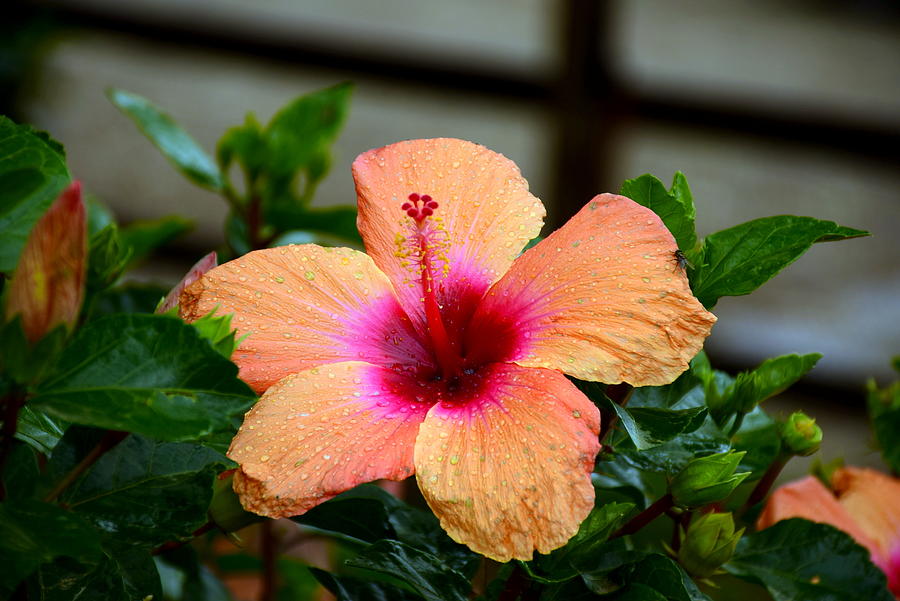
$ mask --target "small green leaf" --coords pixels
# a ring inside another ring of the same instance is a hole
[[[129,267],[144,259],[155,250],[189,231],[193,226],[193,221],[177,216],[167,216],[159,219],[133,222],[121,228],[119,234],[120,240],[123,248],[130,252]]]
[[[893,601],[894,597],[887,589],[884,573],[872,564],[867,550],[859,545],[846,534],[829,525],[814,523],[800,519],[783,520],[760,532],[744,537],[738,545],[736,554],[724,568],[734,576],[764,585],[776,601],[818,601],[824,599],[846,601]]]
[[[841,226],[833,222],[806,217],[784,215],[757,219],[715,233],[705,238],[700,252],[695,263],[695,272],[691,280],[693,293],[707,309],[711,309],[722,296],[735,296],[749,294],[798,258],[815,243],[867,236],[868,232]]]
[[[671,440],[681,434],[693,432],[700,428],[709,412],[703,407],[696,407],[679,410],[652,408],[626,408],[610,401],[609,408],[613,410],[619,418],[623,426],[628,433],[636,449],[641,451],[655,447]]]
[[[227,172],[233,161],[237,160],[242,167],[248,184],[248,189],[253,189],[256,180],[264,168],[268,157],[267,143],[260,125],[253,114],[247,114],[245,121],[245,125],[229,128],[218,143],[216,156],[219,166],[223,173]]]
[[[469,580],[460,573],[450,568],[439,558],[398,541],[382,540],[367,547],[346,563],[351,566],[371,570],[397,578],[406,584],[414,591],[427,601],[467,601],[470,588]]]
[[[18,441],[12,445],[11,450],[6,460],[2,474],[3,490],[5,490],[7,499],[14,501],[24,500],[31,497],[40,474],[37,455],[34,448]]]
[[[792,354],[768,359],[751,371],[738,374],[733,383],[723,394],[723,404],[720,408],[713,405],[713,414],[720,422],[722,416],[732,413],[747,413],[760,403],[785,390],[813,368],[822,355],[818,353],[803,355]]]
[[[217,474],[233,465],[220,454],[199,445],[184,443],[163,443],[135,435],[128,437],[103,455],[83,476],[64,491],[61,500],[71,509],[122,543],[135,546],[151,547],[173,540],[192,540],[192,532],[208,521],[207,513],[213,493],[213,484]],[[83,436],[73,427],[62,440],[60,451],[66,458],[58,460],[54,455],[53,473],[65,472],[66,466],[60,464],[80,460],[82,453],[75,449],[71,453],[62,445],[84,445],[70,438]]]
[[[227,359],[229,359],[240,343],[240,340],[236,340],[236,331],[231,325],[233,314],[227,314],[220,316],[215,316],[215,310],[194,321],[191,324],[200,334],[203,338],[207,340],[218,353]]]
[[[25,442],[37,451],[46,455],[50,455],[64,433],[67,425],[59,420],[52,418],[27,403],[20,411],[16,433],[16,438]]]
[[[648,174],[624,182],[621,188],[621,194],[650,209],[659,216],[673,235],[680,250],[687,253],[693,251],[697,243],[695,228],[695,207],[685,176],[680,172],[676,172],[671,190],[667,191],[661,181],[652,175]]]
[[[0,115],[0,241],[0,273],[10,273],[15,269],[20,254],[31,229],[69,183],[71,178],[65,162],[65,156],[62,146],[45,133],[37,131],[26,125],[20,125]]]
[[[256,399],[249,387],[237,378],[237,368],[203,340],[195,328],[174,318],[160,315],[118,314],[101,318],[86,324],[70,342],[54,369],[31,402],[43,411],[73,423],[138,433],[162,440],[175,441],[199,440],[216,432],[234,430],[232,418],[242,415]]]
[[[174,166],[196,184],[216,192],[221,191],[224,185],[222,175],[212,158],[169,116],[147,99],[134,93],[112,88],[106,92],[112,103],[132,119],[138,127]]]
[[[0,558],[4,567],[0,572],[0,593],[11,593],[19,582],[28,576],[41,564],[62,556],[89,561],[97,561],[101,556],[100,533],[78,515],[57,506],[30,499],[22,500],[8,500],[0,505]]]
[[[877,442],[885,462],[896,472],[900,469],[900,380],[896,380],[881,390],[873,379],[867,383],[867,402],[869,415]],[[895,368],[897,363],[895,358]]]

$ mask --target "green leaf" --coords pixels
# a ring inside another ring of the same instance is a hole
[[[341,535],[342,539],[357,545],[375,542],[382,539],[396,539],[440,557],[452,568],[468,576],[473,575],[480,557],[449,538],[433,514],[410,506],[375,485],[364,484],[340,495],[292,519],[296,522]]]
[[[353,578],[341,577],[310,566],[309,570],[319,583],[335,596],[338,601],[412,601],[421,599],[420,596],[392,586],[385,583],[361,580]]]
[[[147,99],[134,93],[112,88],[107,91],[107,95],[113,104],[132,119],[138,127],[175,167],[196,184],[216,192],[222,191],[224,185],[223,178],[216,164],[208,154],[169,116]]]
[[[803,355],[786,355],[766,360],[755,369],[738,374],[730,385],[720,394],[708,395],[708,403],[714,419],[721,424],[731,415],[748,413],[760,403],[785,390],[813,368],[822,355],[818,353]]]
[[[389,575],[399,579],[408,585],[411,589],[428,601],[467,601],[470,586],[467,578],[449,567],[439,558],[398,541],[381,540],[367,547],[356,556],[347,561],[347,565],[366,569]]]
[[[884,573],[872,564],[867,551],[846,534],[829,525],[814,523],[800,519],[783,520],[760,532],[744,537],[738,545],[735,555],[725,567],[734,576],[764,585],[776,601],[821,601],[825,600],[844,601],[893,601],[894,597],[887,589]]]
[[[0,593],[11,593],[20,581],[27,577],[41,564],[62,556],[91,561],[99,560],[101,553],[99,533],[78,515],[57,506],[30,499],[12,500],[0,504],[0,560],[4,566],[0,574]]]
[[[636,449],[641,451],[655,447],[671,440],[681,434],[696,431],[703,423],[706,418],[708,410],[702,407],[696,407],[679,410],[652,408],[627,408],[611,402],[608,406],[616,413],[625,429],[628,433]]]
[[[761,407],[757,407],[746,415],[739,430],[732,438],[733,449],[747,453],[743,456],[738,467],[738,471],[749,471],[753,473],[751,480],[761,477],[771,464],[778,456],[781,449],[780,424],[769,416]]]
[[[896,472],[900,469],[900,380],[896,380],[883,389],[879,389],[875,381],[871,379],[867,386],[868,391],[867,399],[869,414],[877,443],[880,448],[885,462]]]
[[[68,507],[119,542],[133,546],[153,547],[168,541],[192,540],[192,532],[207,522],[207,513],[213,493],[213,485],[218,473],[234,465],[218,453],[202,446],[186,443],[163,443],[132,434],[108,451],[80,478],[65,490],[59,499]],[[70,471],[85,455],[85,449],[101,431],[87,431],[73,426],[64,437],[48,471],[54,475]]]
[[[785,215],[760,218],[715,233],[705,238],[700,252],[695,263],[695,272],[691,280],[693,292],[707,309],[711,309],[722,296],[735,296],[749,294],[798,258],[814,243],[867,236],[868,232],[841,226],[833,222],[806,217]]]
[[[203,338],[207,340],[218,353],[227,359],[229,359],[240,343],[240,340],[236,340],[236,331],[231,325],[233,314],[227,314],[220,316],[215,316],[215,308],[213,311],[196,320],[190,324],[198,331]]]
[[[565,546],[555,550],[546,556],[540,556],[532,563],[543,573],[548,574],[547,580],[561,580],[578,575],[577,566],[585,567],[592,564],[599,550],[612,533],[616,531],[635,507],[635,504],[613,502],[594,508],[580,526],[579,530]]]
[[[277,223],[279,228],[284,231],[295,230],[305,230],[335,236],[343,241],[341,245],[362,249],[362,242],[356,226],[357,211],[355,206],[340,206],[321,208],[311,208],[299,206],[283,205],[271,206],[267,211],[267,221],[271,223]]]
[[[688,575],[672,560],[662,554],[650,554],[628,568],[627,573],[624,577],[627,581],[626,588],[611,598],[620,601],[627,599],[639,599],[656,598],[653,594],[667,601],[709,601],[709,597],[699,591]]]
[[[218,142],[216,156],[221,172],[226,173],[234,160],[237,160],[244,170],[244,174],[248,184],[247,189],[253,189],[256,180],[264,168],[267,161],[268,151],[262,128],[253,114],[247,114],[244,125],[230,128]]]
[[[101,292],[114,284],[124,271],[130,260],[130,248],[123,246],[117,225],[113,223],[107,226],[89,239],[89,250],[88,267],[86,281],[87,295],[91,295]],[[93,302],[90,297],[86,304]]]
[[[349,109],[349,102],[354,86],[348,83],[343,83],[298,98],[279,111],[268,124],[265,134],[270,153],[270,161],[266,168],[276,174],[283,175],[293,174],[300,166],[312,166],[316,169],[310,175],[319,180],[323,174],[321,166],[323,160],[327,161],[329,149],[342,127]]]
[[[69,183],[71,178],[65,163],[65,156],[62,146],[44,133],[37,131],[26,125],[20,125],[0,115],[0,241],[0,272],[9,273],[14,270],[25,242],[33,226]]]
[[[85,565],[66,560],[61,560],[42,566],[29,584],[29,599],[39,599],[43,601],[101,601],[120,600],[149,601],[163,598],[159,576],[152,558],[147,551],[123,547],[107,552],[106,559],[97,565]]]
[[[193,226],[193,221],[177,216],[168,216],[159,219],[133,222],[120,230],[119,235],[123,248],[130,252],[129,266],[133,265],[145,258],[155,250],[189,231]]]
[[[92,237],[103,229],[111,224],[117,223],[112,211],[94,196],[86,192],[82,191],[82,195],[87,209],[87,228],[88,236]]]
[[[3,489],[8,500],[19,501],[31,498],[40,473],[36,451],[31,446],[21,443],[14,443],[4,465],[2,475]]]
[[[232,601],[232,598],[224,584],[204,565],[200,563],[197,553],[191,546],[184,546],[167,552],[163,555],[153,557],[160,576],[164,598],[168,601]]]
[[[166,295],[168,290],[160,285],[129,282],[120,286],[105,290],[97,295],[94,299],[89,312],[88,320],[96,319],[106,315],[117,313],[153,313],[159,303]]]
[[[680,250],[686,253],[693,251],[697,243],[695,228],[695,209],[691,193],[684,175],[676,171],[671,190],[667,191],[661,181],[652,175],[646,174],[634,179],[626,180],[621,187],[621,194],[654,211],[661,219],[673,235]]]
[[[49,456],[64,434],[67,424],[48,416],[31,405],[27,404],[20,409],[16,434],[16,438],[26,443],[39,452]]]
[[[39,382],[54,363],[68,336],[68,327],[64,324],[60,324],[33,344],[28,342],[22,324],[22,317],[18,314],[9,322],[0,325],[0,387],[4,377],[25,387],[29,387]]]
[[[138,433],[161,440],[176,441],[198,440],[220,431],[234,432],[232,418],[242,415],[256,399],[249,387],[237,378],[237,368],[199,335],[197,329],[174,318],[160,315],[119,314],[101,318],[86,324],[72,340],[52,372],[31,402],[43,411],[73,423]]]

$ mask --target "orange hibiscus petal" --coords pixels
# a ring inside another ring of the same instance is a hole
[[[233,324],[240,336],[248,335],[231,358],[240,368],[240,376],[259,393],[286,376],[324,363],[358,360],[386,366],[413,366],[431,362],[431,355],[424,349],[399,304],[388,280],[365,254],[347,248],[325,248],[314,245],[297,245],[256,251],[211,270],[183,292],[180,301],[180,314],[190,322],[217,308],[220,313],[235,313]]]
[[[832,477],[832,483],[839,502],[853,518],[865,534],[876,542],[878,546],[880,559],[886,561],[893,551],[900,546],[900,480],[871,469],[847,467],[836,470]]]
[[[687,279],[672,253],[678,248],[671,234],[653,212],[622,196],[603,194],[594,198],[565,225],[517,259],[507,274],[490,289],[471,322],[469,348],[479,348],[478,340],[488,338],[511,350],[512,360],[521,365],[557,369],[581,379],[611,383],[627,382],[636,386],[668,384],[687,368],[689,360],[700,350],[716,319],[692,295]]]
[[[535,549],[543,554],[561,546],[572,537],[593,506],[594,494],[590,476],[599,447],[598,438],[600,419],[598,409],[559,372],[521,367],[511,364],[495,364],[479,369],[477,386],[461,398],[444,400],[434,405],[420,428],[415,447],[416,476],[424,496],[450,537],[497,561],[530,560]]]
[[[505,272],[527,242],[539,234],[545,213],[542,203],[528,192],[528,184],[512,161],[480,145],[458,139],[428,139],[402,142],[364,153],[352,164],[359,205],[358,226],[368,253],[393,282],[408,313],[419,325],[424,321],[418,272],[408,266],[397,255],[399,237],[407,236],[409,219],[401,207],[410,194],[429,195],[438,205],[433,218],[442,229],[440,245],[450,271],[441,277],[436,296],[449,331],[463,327],[484,291]]]
[[[756,526],[758,530],[766,528],[779,521],[791,518],[802,518],[831,525],[847,533],[872,553],[873,557],[879,554],[878,544],[859,525],[850,511],[837,500],[832,492],[825,487],[816,477],[809,476],[800,480],[781,486],[770,496],[764,509],[758,518]]]
[[[344,362],[320,366],[285,378],[269,389],[248,413],[228,452],[228,457],[241,464],[234,480],[234,488],[246,510],[270,517],[298,515],[342,492],[362,483],[379,479],[400,480],[414,474],[413,447],[419,425],[425,417],[428,406],[404,395],[409,388],[404,376],[395,371],[361,362]]]

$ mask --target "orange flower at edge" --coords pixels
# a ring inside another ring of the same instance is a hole
[[[673,259],[676,243],[656,214],[626,198],[608,194],[597,196],[562,228],[519,257],[522,247],[540,231],[545,211],[511,161],[479,145],[451,138],[402,142],[362,154],[353,164],[359,204],[358,226],[369,255],[346,249],[301,245],[255,251],[210,271],[181,295],[181,315],[192,321],[218,306],[234,315],[239,335],[250,334],[233,356],[243,378],[264,396],[248,414],[228,453],[240,466],[234,486],[247,510],[273,517],[297,515],[358,484],[378,479],[401,480],[415,473],[424,496],[450,537],[498,561],[531,558],[535,549],[544,554],[566,543],[594,505],[590,474],[598,451],[599,411],[564,375],[588,380],[653,386],[674,381],[701,347],[716,318],[701,307]]]
[[[771,495],[757,522],[757,529],[763,529],[781,520],[792,518],[802,518],[831,525],[847,533],[858,543],[868,549],[872,560],[887,576],[889,589],[900,599],[900,480],[871,469],[847,467],[835,470],[831,482],[833,490],[826,488],[817,478],[810,476],[782,486]]]

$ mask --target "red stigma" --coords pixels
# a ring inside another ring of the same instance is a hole
[[[405,202],[401,205],[401,209],[410,217],[414,219],[417,223],[421,223],[424,219],[434,214],[434,212],[439,206],[437,202],[433,200],[431,196],[426,194],[420,195],[417,193],[412,193],[408,195],[409,202]]]

